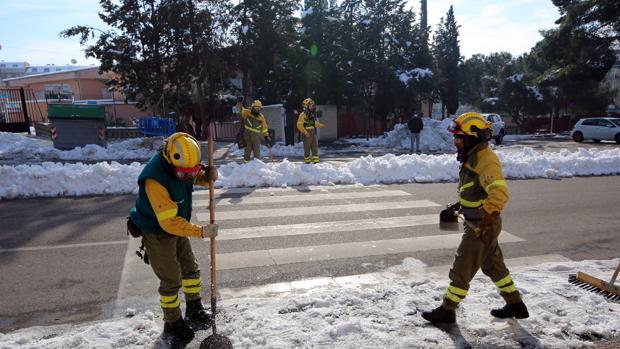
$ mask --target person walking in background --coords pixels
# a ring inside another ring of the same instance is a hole
[[[236,106],[237,110],[241,117],[244,129],[243,136],[243,140],[245,144],[244,155],[244,162],[249,162],[251,159],[251,154],[254,153],[254,159],[261,159],[260,153],[261,137],[265,139],[270,148],[271,142],[266,119],[261,112],[262,108],[262,103],[258,100],[253,101],[250,109],[244,108],[242,104],[243,97],[239,97]]]
[[[420,118],[418,114],[414,114],[414,115],[408,122],[408,128],[410,132],[411,142],[411,152],[414,153],[414,145],[415,147],[415,152],[420,154],[420,133],[424,127],[422,119]]]
[[[304,160],[307,165],[311,163],[310,153],[312,153],[312,162],[315,164],[319,162],[318,145],[318,138],[316,129],[324,127],[317,119],[316,110],[316,103],[310,98],[306,98],[302,103],[303,111],[299,115],[297,123],[297,128],[303,136],[304,152]]]
[[[144,259],[150,265],[160,282],[158,290],[160,297],[160,304],[163,311],[164,329],[163,337],[174,343],[188,343],[194,336],[193,328],[203,329],[211,326],[211,315],[207,313],[201,301],[201,291],[202,285],[199,268],[188,237],[208,238],[217,236],[218,231],[216,223],[202,226],[191,223],[193,184],[208,186],[211,180],[217,180],[217,168],[201,164],[200,143],[187,133],[177,132],[166,139],[162,149],[151,158],[138,177],[139,189],[135,205],[131,210],[127,224],[132,236],[141,236],[146,252]],[[179,291],[182,287],[185,295],[186,307],[185,319],[181,315]]]

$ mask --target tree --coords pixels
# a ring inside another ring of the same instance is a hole
[[[273,0],[243,0],[233,9],[236,16],[236,24],[233,31],[238,39],[235,49],[237,60],[237,65],[243,74],[243,94],[261,100],[265,103],[280,103],[287,98],[294,82],[296,57],[298,49],[294,46],[298,39],[296,28],[298,21],[292,14],[299,9],[299,1]]]
[[[433,49],[436,63],[436,69],[438,77],[439,91],[438,91],[442,106],[442,110],[447,111],[448,114],[454,114],[458,108],[459,102],[459,64],[461,60],[458,36],[459,35],[458,28],[454,15],[454,13],[452,5],[447,13],[445,21],[442,16],[434,37],[434,45]]]
[[[223,0],[200,1],[200,6],[193,0],[123,0],[119,2],[110,0],[101,0],[102,11],[98,16],[112,29],[104,30],[86,26],[75,26],[60,33],[66,37],[80,35],[83,46],[96,38],[95,42],[85,49],[86,56],[96,58],[101,61],[100,71],[110,71],[117,74],[108,83],[112,88],[122,92],[130,99],[135,100],[140,108],[149,108],[164,114],[171,110],[180,115],[187,106],[198,105],[201,113],[195,117],[200,137],[207,129],[200,127],[207,122],[207,108],[219,104],[219,92],[226,87],[228,67],[225,46],[227,42],[226,30],[228,26],[227,15],[228,2]]]

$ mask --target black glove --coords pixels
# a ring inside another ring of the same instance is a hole
[[[266,142],[266,146],[270,148],[272,147],[271,138],[268,136],[264,136],[265,142]]]
[[[202,171],[205,173],[206,180],[209,181],[211,180],[216,181],[218,177],[218,174],[217,169],[214,165],[213,167],[203,164],[201,164]]]
[[[493,229],[499,218],[499,212],[488,213],[485,211],[479,226],[480,233],[478,238],[486,244],[488,244],[492,241],[493,237]]]

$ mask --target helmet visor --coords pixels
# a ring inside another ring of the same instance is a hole
[[[196,177],[199,173],[201,169],[202,168],[200,164],[199,164],[192,168],[189,168],[175,167],[174,170],[176,177],[181,180],[188,180],[196,178]]]

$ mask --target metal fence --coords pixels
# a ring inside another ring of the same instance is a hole
[[[9,132],[30,132],[30,126],[33,126],[36,122],[46,120],[46,119],[39,107],[34,93],[31,89],[15,88],[4,88],[0,90],[0,131]]]

